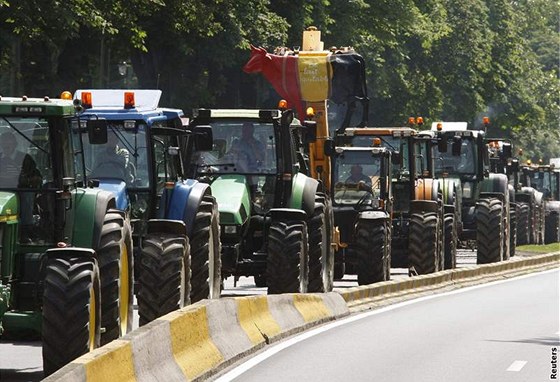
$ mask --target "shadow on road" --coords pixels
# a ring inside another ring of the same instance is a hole
[[[560,341],[558,337],[542,337],[538,338],[531,339],[509,340],[485,340],[488,342],[514,343],[518,343],[533,344],[547,346],[547,347],[554,346],[560,346]]]

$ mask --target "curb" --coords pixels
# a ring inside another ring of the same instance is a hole
[[[313,326],[348,315],[349,311],[345,300],[336,292],[320,294],[292,294],[230,298],[203,301],[168,314],[106,345],[80,357],[45,379],[44,381],[92,382],[113,380],[124,381],[160,380],[163,375],[166,381],[196,381],[208,378],[245,356],[275,341]]]
[[[513,259],[503,262],[481,265],[465,268],[442,271],[433,274],[417,276],[405,280],[393,281],[387,281],[374,284],[356,287],[339,292],[346,302],[351,312],[368,309],[372,306],[387,305],[388,302],[393,303],[395,299],[407,299],[416,298],[420,294],[432,293],[445,288],[456,288],[478,284],[496,279],[513,277],[521,274],[543,270],[560,266],[560,252],[555,252],[550,254],[538,255],[530,257]]]

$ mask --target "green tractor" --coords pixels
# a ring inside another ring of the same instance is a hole
[[[436,158],[436,175],[441,178],[447,178],[454,181],[461,192],[459,200],[462,223],[458,234],[460,247],[477,248],[477,263],[481,264],[502,261],[510,258],[510,197],[509,183],[507,175],[503,173],[494,173],[489,171],[489,152],[485,132],[480,130],[467,130],[467,122],[433,122],[432,127],[432,132],[441,143]]]
[[[0,102],[0,231],[0,332],[13,337],[42,337],[44,371],[47,376],[77,357],[128,332],[132,326],[132,251],[126,246],[125,214],[116,209],[116,200],[112,193],[95,188],[86,178],[76,179],[76,173],[83,173],[83,152],[72,138],[75,115],[74,104],[68,99],[52,99],[10,98],[2,97]]]
[[[292,110],[253,110],[201,109],[196,111],[191,123],[192,130],[199,125],[211,125],[213,134],[213,150],[195,152],[191,175],[210,184],[219,208],[222,251],[222,277],[252,276],[259,287],[268,286],[268,293],[309,292],[332,291],[332,263],[330,255],[328,220],[325,211],[327,202],[320,182],[301,173],[301,156],[297,155],[297,144],[301,126],[295,123]]]

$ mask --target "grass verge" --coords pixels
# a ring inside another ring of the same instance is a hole
[[[520,251],[528,252],[543,253],[551,253],[560,251],[560,243],[549,243],[551,244],[543,245],[527,245],[517,246],[516,249]]]

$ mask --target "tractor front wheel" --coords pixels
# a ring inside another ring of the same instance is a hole
[[[140,272],[140,290],[137,297],[139,319],[140,325],[144,325],[165,314],[183,307],[188,298],[190,290],[190,262],[188,238],[164,233],[153,233],[146,236],[143,243],[143,249],[139,266]]]
[[[101,321],[100,309],[101,305],[101,288],[99,271],[95,259],[80,257],[48,259],[46,266],[46,274],[44,282],[43,304],[42,337],[43,370],[46,377],[76,358],[92,350],[100,345]]]
[[[505,233],[503,225],[505,220],[502,215],[504,210],[502,201],[496,198],[483,198],[476,202],[476,208],[477,250],[477,264],[483,264],[497,262],[502,260],[504,240],[503,237]]]
[[[271,224],[269,231],[269,238],[266,277],[268,288],[268,294],[295,293],[303,293],[307,292],[308,282],[308,263],[309,259],[308,248],[307,228],[305,222],[281,221],[276,221]]]

